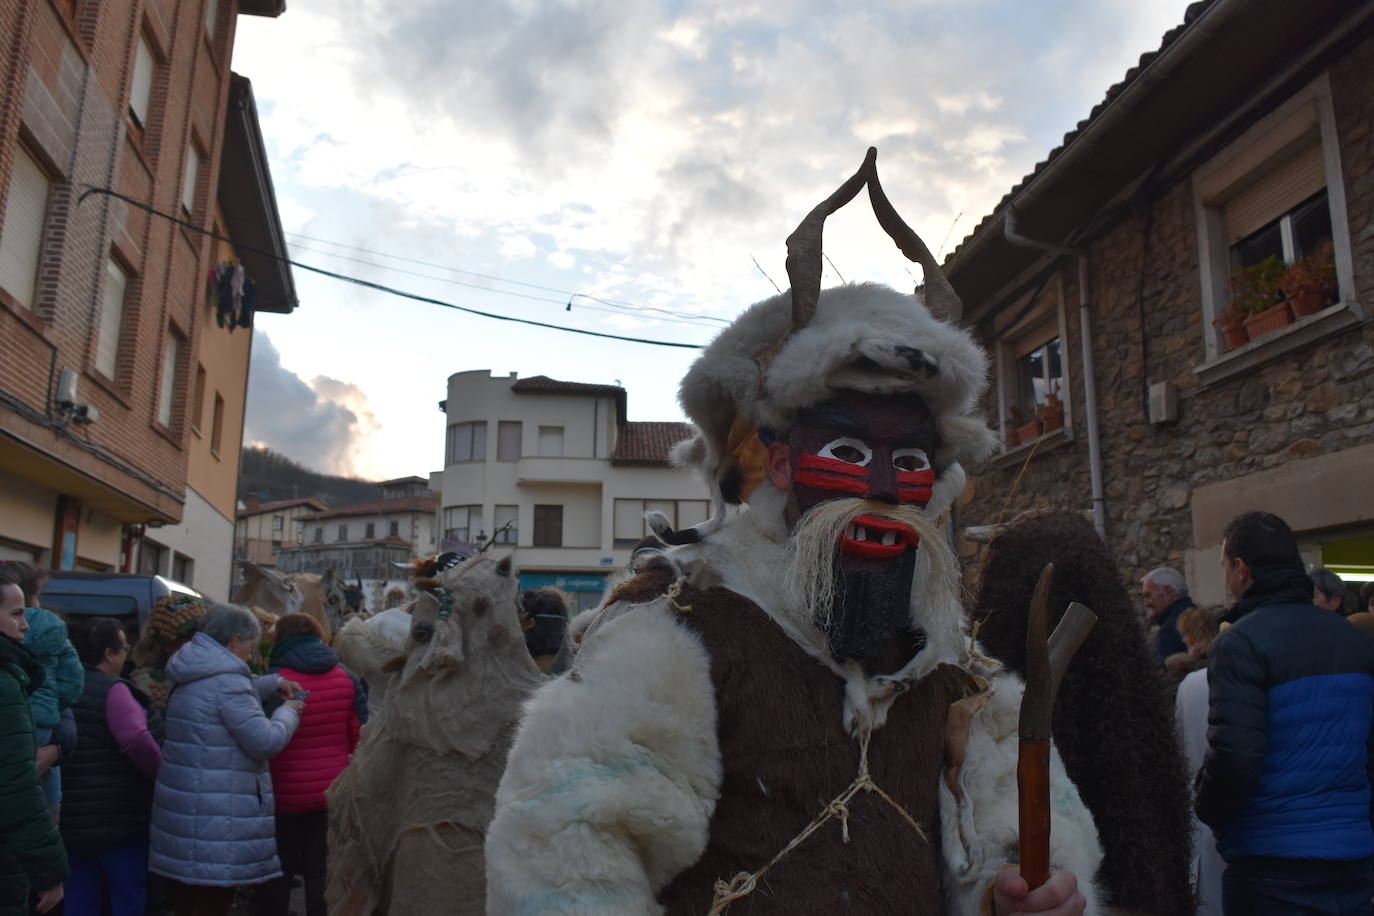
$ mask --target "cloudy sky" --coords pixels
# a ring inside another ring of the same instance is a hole
[[[869,144],[878,146],[880,175],[895,205],[938,255],[948,252],[1184,13],[1182,0],[852,0],[848,4],[770,0],[484,0],[474,3],[434,0],[292,0],[279,20],[241,16],[232,68],[253,82],[283,221],[295,260],[479,310],[632,337],[699,345],[748,304],[786,287],[784,240],[804,214],[856,168]],[[317,469],[376,478],[426,473],[441,466],[444,418],[437,410],[449,373],[477,369],[626,386],[631,420],[679,420],[674,389],[695,351],[602,339],[492,320],[347,285],[297,270],[300,307],[292,316],[259,316],[250,381],[247,441],[270,446]],[[861,199],[826,223],[827,284],[860,278],[910,288],[913,278]]]

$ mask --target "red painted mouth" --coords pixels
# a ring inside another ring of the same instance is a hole
[[[920,538],[916,531],[904,523],[868,514],[854,518],[840,539],[840,550],[847,555],[868,559],[890,559],[918,546]]]

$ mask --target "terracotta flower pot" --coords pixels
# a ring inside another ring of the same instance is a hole
[[[1021,440],[1020,439],[1019,428],[1009,427],[1006,434],[1007,447],[1013,448],[1019,445]]]
[[[1288,303],[1284,302],[1245,319],[1244,324],[1246,330],[1252,340],[1281,329],[1293,323],[1294,318]]]
[[[1323,290],[1314,288],[1307,288],[1295,296],[1289,295],[1288,302],[1297,318],[1312,314],[1322,310],[1328,305],[1329,299]]]
[[[1027,443],[1041,435],[1042,429],[1041,421],[1038,418],[1016,429],[1016,433],[1021,444]]]
[[[1243,323],[1239,324],[1226,324],[1221,326],[1225,337],[1227,351],[1244,345],[1249,341],[1250,337],[1249,333]]]
[[[1053,412],[1042,414],[1040,418],[1042,426],[1043,433],[1048,433],[1063,427],[1064,414],[1062,409]]]

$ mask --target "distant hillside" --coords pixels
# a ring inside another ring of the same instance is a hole
[[[243,449],[241,474],[238,483],[238,499],[243,500],[250,495],[255,495],[263,502],[285,499],[304,498],[316,498],[333,507],[379,498],[382,492],[377,484],[359,479],[328,475],[309,470],[298,463],[269,449],[252,447]]]

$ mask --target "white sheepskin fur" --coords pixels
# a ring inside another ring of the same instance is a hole
[[[487,834],[487,912],[493,916],[595,916],[661,913],[654,896],[671,878],[694,863],[705,848],[721,777],[709,659],[697,636],[677,622],[664,600],[633,607],[613,605],[605,610],[624,612],[595,630],[582,646],[572,672],[542,687],[529,700],[497,794],[497,810]]]
[[[383,670],[385,664],[403,653],[411,625],[411,613],[403,608],[393,608],[368,618],[352,617],[335,636],[331,645],[346,669],[357,677],[365,679],[368,685],[368,705],[370,718],[378,716],[384,708],[388,691],[397,674]]]
[[[1024,685],[1015,674],[1004,672],[992,675],[993,698],[973,718],[959,784],[964,799],[958,801],[942,780],[940,787],[942,843],[947,911],[951,916],[979,916],[982,895],[1005,863],[1017,861],[1018,847],[1017,760],[1019,748],[1018,721]],[[1097,916],[1105,912],[1094,878],[1103,856],[1094,819],[1067,774],[1057,750],[1051,749],[1051,867],[1073,872],[1087,901],[1086,916]]]

